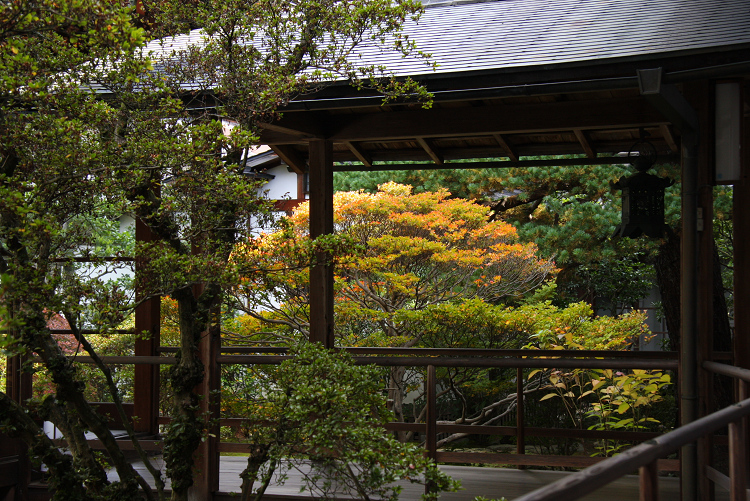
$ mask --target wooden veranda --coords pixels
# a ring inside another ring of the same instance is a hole
[[[681,332],[679,353],[586,353],[588,359],[564,361],[574,367],[601,366],[678,370],[681,425],[688,425],[716,411],[711,394],[712,372],[733,373],[727,366],[750,369],[750,1],[681,0],[597,2],[586,0],[504,0],[482,2],[432,2],[419,25],[407,27],[418,44],[432,54],[439,66],[436,72],[408,62],[384,60],[403,76],[409,75],[423,82],[434,95],[434,107],[424,110],[418,102],[382,105],[380,97],[337,84],[288,104],[280,121],[263,125],[262,143],[270,146],[293,170],[309,175],[312,236],[333,232],[333,173],[338,170],[424,169],[616,164],[645,130],[663,161],[679,162],[682,168]],[[735,321],[732,352],[714,352],[712,190],[716,184],[733,184]],[[172,362],[159,340],[159,300],[138,307],[135,330],[152,332],[151,339],[136,341],[135,356],[123,362],[136,364],[133,412],[135,429],[145,436],[158,436],[158,426],[169,420],[158,413],[158,365]],[[726,477],[712,468],[712,437],[692,437],[680,447],[680,460],[643,463],[647,485],[656,470],[680,470],[682,501],[711,499],[714,484],[730,486]],[[364,362],[434,366],[454,364],[526,368],[550,363],[509,352],[438,352],[361,349],[351,351]],[[333,269],[319,265],[311,271],[311,339],[333,347]],[[233,363],[278,363],[280,354],[257,355],[257,350],[223,349],[219,333],[204,337],[200,352],[207,369],[201,393],[207,396],[220,387],[219,365]],[[203,443],[196,459],[203,474],[194,490],[195,500],[219,499],[219,453],[242,451],[241,444],[224,443],[214,437]],[[734,93],[729,107],[738,117],[740,169],[727,174],[717,158],[725,143],[718,142],[717,122],[728,110],[719,106],[725,92]],[[32,499],[31,474],[22,450],[2,450],[8,460],[0,464],[0,486],[10,486],[24,499]],[[594,460],[501,454],[481,459],[504,464],[586,466]],[[471,459],[436,451],[435,434],[446,430],[429,418],[426,423],[401,425],[426,434],[428,452],[439,461],[475,462]],[[745,463],[737,464],[749,435],[735,425],[733,434],[735,499],[743,499]],[[8,391],[19,402],[30,396],[30,381],[10,359]],[[520,414],[517,427],[470,431],[515,435],[521,445],[525,435],[571,432],[526,429]],[[221,418],[216,399],[203,398],[207,411]],[[539,160],[537,156],[578,155],[572,160]],[[136,237],[147,241],[148,229],[139,222]],[[744,384],[737,384],[737,402],[748,397]],[[211,95],[205,95],[200,105],[211,105]],[[383,161],[414,163],[384,166]],[[144,441],[156,452],[157,441]],[[732,374],[745,381],[746,372]]]

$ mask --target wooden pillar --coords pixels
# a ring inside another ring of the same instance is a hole
[[[8,358],[6,368],[6,386],[5,391],[8,396],[17,403],[22,404],[32,396],[32,374],[28,372],[23,372],[22,367],[24,362],[24,358],[17,355]]]
[[[1,479],[7,482],[17,482],[8,493],[9,499],[19,499],[24,500],[28,499],[28,487],[32,480],[32,469],[27,446],[21,439],[10,438],[4,435],[0,435],[0,439],[3,443],[0,451],[4,457],[0,460],[17,468],[16,477]],[[6,394],[13,400],[21,404],[32,396],[32,374],[22,371],[23,357],[19,356],[7,358],[6,377]]]
[[[134,431],[156,434],[158,430],[157,420],[159,413],[159,365],[134,365]],[[156,297],[145,301],[136,308],[135,315],[135,327],[137,335],[134,350],[135,356],[157,356],[160,343],[160,298]],[[136,242],[143,242],[152,241],[154,237],[147,225],[138,219],[136,225]],[[140,335],[144,332],[148,332],[149,336],[144,338]],[[140,270],[136,263],[136,274]]]
[[[734,252],[734,313],[735,317],[734,336],[734,364],[744,368],[750,368],[750,117],[744,115],[743,119],[742,144],[741,149],[742,155],[741,180],[735,183],[733,189],[733,230]],[[745,101],[750,100],[750,92],[745,91]]]
[[[333,233],[333,174],[332,141],[323,139],[314,139],[309,142],[310,219],[310,233],[312,238]],[[328,262],[328,254],[319,252],[316,256],[317,264],[310,269],[310,341],[318,342],[331,349],[334,344],[334,296],[333,289],[334,279],[333,268]]]
[[[750,369],[750,116],[745,115],[742,120],[741,159],[741,179],[733,185],[733,231],[734,253],[734,314],[733,361],[734,365]],[[745,103],[750,103],[750,91],[746,84],[743,99]],[[745,429],[744,437],[747,442],[750,438],[750,430]],[[746,451],[750,449],[750,444],[747,444]]]
[[[680,418],[682,427],[698,418],[698,392],[697,321],[698,315],[697,268],[698,264],[697,203],[699,137],[696,130],[683,132],[682,145],[682,223],[680,296],[681,300],[680,365]],[[699,470],[696,443],[691,443],[681,447],[681,501],[698,501],[698,482]]]
[[[697,227],[696,283],[697,301],[696,320],[697,324],[696,337],[697,394],[697,419],[719,409],[713,409],[713,375],[701,368],[704,361],[712,358],[714,334],[714,254],[713,221],[713,188],[714,180],[713,157],[713,122],[710,98],[714,88],[705,80],[685,86],[686,97],[696,112],[700,123],[697,165],[697,184],[695,188],[697,207],[696,221]],[[713,498],[713,489],[704,473],[706,466],[711,464],[712,452],[712,441],[710,437],[704,437],[698,441],[697,448],[698,480],[697,486],[699,499],[708,501]]]

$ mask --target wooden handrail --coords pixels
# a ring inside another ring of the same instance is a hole
[[[750,370],[726,364],[709,361],[704,361],[702,365],[704,369],[708,370],[717,374],[729,376],[742,380],[746,382],[750,382]]]
[[[578,358],[574,359],[545,357],[541,358],[532,358],[534,352],[529,352],[525,358],[515,357],[500,358],[480,357],[463,357],[447,358],[402,356],[404,357],[381,357],[377,356],[361,357],[353,357],[355,363],[363,365],[372,364],[380,366],[426,366],[433,365],[439,367],[458,367],[533,368],[574,368],[607,369],[613,368],[624,369],[645,369],[649,370],[662,369],[676,370],[678,366],[677,360],[659,359],[621,359],[617,358],[603,359],[592,359]],[[292,357],[284,355],[220,355],[215,358],[218,363],[225,364],[244,364],[248,365],[263,364],[279,364]]]
[[[499,357],[471,357],[393,356],[353,356],[355,364],[364,365],[372,364],[382,366],[420,366],[486,368],[545,368],[624,369],[675,370],[679,367],[677,361],[672,359],[642,358],[552,358],[533,351],[524,351],[523,354]],[[277,365],[293,357],[286,355],[217,355],[216,362],[222,364],[265,365]],[[160,356],[101,356],[102,362],[110,364],[126,364],[163,365],[176,363],[176,357]],[[80,355],[72,355],[68,357],[78,363],[89,364],[95,363],[91,357]],[[35,357],[30,360],[35,363],[41,363],[40,357]],[[588,356],[586,352],[581,352],[580,357]]]
[[[345,347],[339,349],[353,355],[400,355],[423,356],[470,357],[482,356],[489,357],[528,357],[537,358],[541,357],[560,358],[632,358],[644,359],[677,360],[678,356],[677,352],[671,351],[626,351],[604,350],[558,350],[512,349],[459,348],[369,347]],[[288,348],[278,347],[222,346],[221,353],[227,354],[252,354],[271,353],[284,354],[288,352]],[[158,351],[166,353],[179,351],[177,347],[160,347]]]
[[[570,501],[578,499],[617,479],[642,467],[647,468],[658,459],[676,451],[683,446],[750,415],[750,398],[739,403],[731,405],[721,410],[685,425],[655,439],[650,440],[588,468],[515,499],[514,501]]]

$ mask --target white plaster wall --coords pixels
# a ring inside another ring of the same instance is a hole
[[[289,171],[288,165],[282,164],[265,171],[269,174],[275,176],[272,180],[268,181],[261,189],[264,194],[264,196],[272,200],[293,199],[297,199],[297,174]]]

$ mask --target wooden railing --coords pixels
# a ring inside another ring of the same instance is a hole
[[[418,432],[426,437],[425,444],[428,456],[440,462],[500,464],[531,466],[584,467],[599,463],[604,457],[550,455],[526,455],[526,437],[563,437],[583,439],[607,439],[639,442],[657,437],[659,433],[526,427],[524,416],[523,370],[531,368],[586,369],[627,369],[677,370],[676,354],[671,352],[595,351],[567,350],[511,350],[420,348],[346,348],[357,364],[374,364],[380,366],[426,367],[425,393],[427,409],[426,418],[422,423],[392,422],[386,429],[393,431]],[[505,368],[516,369],[516,426],[446,424],[438,423],[436,408],[436,367],[485,368]],[[440,452],[437,447],[437,435],[460,433],[483,435],[516,436],[516,453]],[[290,357],[283,355],[249,354],[258,348],[226,348],[221,351],[236,353],[217,356],[217,362],[223,364],[244,364],[251,365],[278,364]],[[222,442],[217,447],[220,452],[240,452],[246,450],[246,445],[239,443]],[[662,471],[679,471],[679,460],[660,460],[658,467]],[[223,426],[239,426],[243,419],[221,419]],[[263,351],[280,353],[284,351],[270,348]]]
[[[670,352],[637,352],[558,350],[513,350],[402,348],[347,348],[357,364],[373,364],[386,367],[401,366],[426,367],[425,391],[427,408],[426,422],[418,423],[393,422],[388,425],[388,430],[420,432],[426,437],[425,443],[428,456],[440,462],[471,463],[494,463],[524,466],[584,467],[611,461],[587,456],[573,456],[525,454],[526,437],[562,437],[586,439],[608,439],[637,442],[662,440],[657,433],[526,427],[525,423],[523,369],[538,368],[575,369],[618,369],[677,370],[677,354]],[[501,368],[516,369],[516,426],[487,426],[438,423],[436,408],[437,367],[484,368]],[[475,453],[438,451],[437,436],[442,433],[459,433],[516,436],[516,453]],[[217,364],[276,365],[290,358],[282,348],[223,347],[216,359]],[[161,356],[101,357],[105,363],[159,365],[175,363],[175,358],[169,356],[174,349],[160,348]],[[679,471],[679,460],[657,459],[665,456],[659,452],[648,464],[655,478],[656,471]],[[247,444],[223,441],[218,443],[216,452],[247,452]],[[244,420],[240,418],[223,418],[218,421],[221,426],[239,426]],[[145,450],[160,450],[161,444],[157,441],[147,439],[141,442]],[[75,359],[80,363],[93,363],[88,357],[79,356]],[[124,449],[132,448],[130,441],[118,441]],[[158,422],[163,425],[170,421],[170,417],[159,417]],[[547,499],[563,500],[554,496]]]
[[[746,483],[747,455],[745,432],[747,418],[750,414],[750,399],[747,394],[750,370],[713,362],[704,362],[703,368],[714,373],[738,378],[740,386],[740,402],[678,428],[666,434],[639,445],[604,461],[518,498],[514,501],[571,501],[576,500],[625,475],[638,470],[640,477],[640,501],[658,500],[658,472],[656,461],[688,444],[728,426],[729,434],[729,476],[725,476],[710,466],[702,473],[717,484],[729,488],[731,501],[746,501],[748,496]]]

